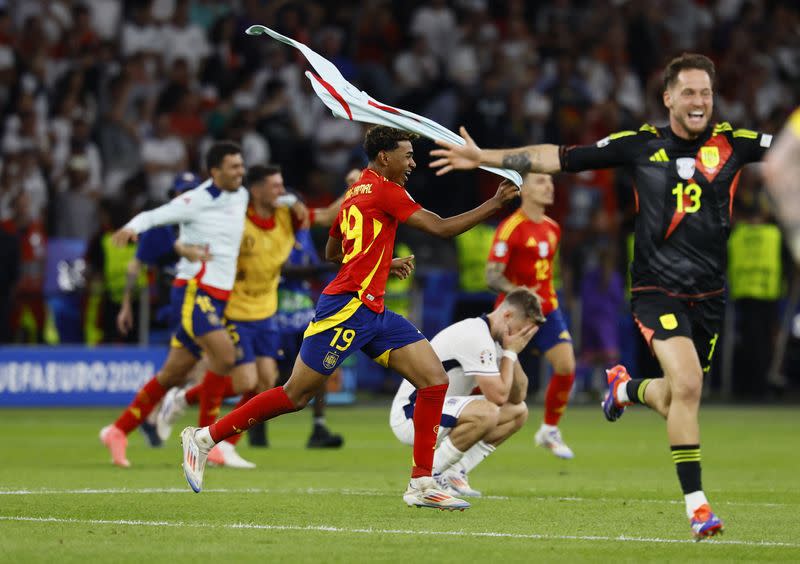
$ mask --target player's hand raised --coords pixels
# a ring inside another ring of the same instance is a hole
[[[391,263],[390,270],[390,274],[402,280],[404,280],[410,276],[414,269],[414,254],[406,257],[394,258]]]
[[[459,130],[461,137],[466,141],[466,145],[459,145],[440,140],[435,141],[440,148],[430,151],[431,156],[440,158],[430,163],[430,168],[440,168],[436,172],[437,177],[443,175],[453,170],[469,170],[477,168],[480,164],[481,160],[481,150],[463,126]]]
[[[496,193],[494,197],[502,206],[506,204],[515,198],[520,195],[520,188],[509,180],[503,180],[499,185]]]
[[[512,351],[518,354],[526,347],[529,342],[539,329],[538,325],[531,323],[523,327],[517,333],[511,333],[510,327],[508,327],[502,339],[502,345],[504,350]]]
[[[138,239],[138,234],[132,229],[123,227],[117,231],[112,235],[111,239],[114,245],[118,247],[122,247],[126,246],[129,242],[136,242]]]

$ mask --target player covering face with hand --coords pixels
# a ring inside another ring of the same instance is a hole
[[[502,183],[495,196],[476,208],[454,217],[442,218],[418,205],[403,187],[416,166],[412,144],[415,134],[383,126],[374,126],[366,132],[364,147],[370,162],[356,183],[348,189],[326,245],[326,259],[342,264],[338,275],[325,289],[317,305],[315,316],[304,333],[304,339],[290,378],[285,385],[262,393],[210,426],[199,429],[188,426],[182,433],[184,473],[190,486],[198,493],[201,489],[207,454],[214,444],[259,422],[303,408],[331,373],[353,352],[361,350],[380,363],[397,371],[418,388],[414,419],[415,436],[411,479],[403,498],[407,505],[453,510],[469,508],[469,503],[438,490],[431,475],[436,432],[447,387],[447,376],[437,356],[424,336],[406,319],[384,308],[383,297],[388,276],[408,277],[413,268],[413,257],[392,258],[396,230],[400,222],[441,237],[454,237],[491,216],[519,193],[517,187],[509,183]]]
[[[515,289],[509,293],[491,313],[480,317],[462,320],[442,330],[431,340],[431,344],[448,375],[449,383],[442,414],[432,474],[441,488],[456,495],[479,497],[480,493],[469,486],[468,473],[495,451],[498,446],[525,424],[529,413],[525,401],[527,393],[527,378],[516,357],[527,345],[545,319],[537,297],[527,289]],[[413,445],[414,437],[412,420],[416,401],[416,389],[405,380],[397,391],[391,409],[390,424],[395,435],[404,444]]]

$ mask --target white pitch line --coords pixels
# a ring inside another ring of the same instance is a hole
[[[231,489],[221,488],[209,488],[202,491],[206,493],[226,493],[275,494],[340,495],[380,497],[386,497],[397,496],[396,492],[375,489],[297,488],[276,489],[254,488]],[[130,488],[72,489],[0,490],[0,495],[74,495],[113,494],[180,494],[193,493],[189,488]],[[590,498],[571,496],[519,496],[512,499],[532,499],[538,501],[550,501],[586,503],[594,502],[599,503],[617,502],[667,504],[677,504],[684,505],[684,501],[657,499],[604,498]],[[797,507],[799,503],[747,502],[716,500],[714,506],[783,507]],[[485,495],[480,499],[499,500],[509,500],[513,497]]]
[[[588,535],[559,535],[494,532],[442,531],[398,529],[348,528],[326,525],[309,525],[305,526],[258,524],[254,523],[194,523],[162,521],[91,519],[84,519],[49,517],[0,516],[0,521],[18,522],[76,524],[97,525],[121,525],[153,527],[232,529],[343,533],[368,535],[379,534],[425,536],[447,536],[485,538],[485,537],[542,540],[632,542],[662,544],[694,544],[695,541],[688,539],[650,538],[644,537]],[[793,543],[774,541],[743,541],[714,539],[706,542],[706,546],[725,545],[790,548],[800,548],[800,543]]]
[[[120,488],[90,489],[62,489],[12,490],[0,490],[0,495],[84,495],[107,494],[149,494],[153,493],[168,494],[178,494],[193,493],[189,488]],[[260,488],[227,489],[222,488],[203,489],[203,493],[228,493],[267,494],[297,494],[324,495],[328,494],[362,496],[396,496],[397,492],[390,492],[383,490],[355,489],[320,488],[266,489]],[[506,500],[511,499],[506,496],[483,496],[482,499]]]

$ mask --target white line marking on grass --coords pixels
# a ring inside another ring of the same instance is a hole
[[[127,494],[178,494],[193,493],[189,488],[116,488],[90,489],[72,489],[0,490],[0,495],[60,495]],[[396,496],[397,492],[390,492],[385,490],[365,489],[317,488],[269,489],[257,488],[228,489],[224,488],[209,488],[202,491],[208,493],[235,493],[270,494],[297,494],[324,495],[328,494],[362,496]],[[506,500],[511,499],[507,496],[483,496],[482,499]]]
[[[312,531],[323,532],[372,535],[377,534],[431,536],[480,537],[543,540],[633,542],[663,544],[694,544],[695,541],[688,539],[678,539],[618,536],[586,535],[558,535],[491,532],[448,531],[360,528],[347,528],[328,525],[312,525],[302,526],[247,523],[195,523],[163,521],[92,519],[83,519],[50,517],[0,516],[0,521],[42,523],[84,524],[89,525],[124,525],[150,527],[233,529],[294,531],[308,532]],[[706,541],[706,545],[726,545],[800,548],[800,543],[793,543],[774,541],[713,540]]]
[[[392,491],[373,489],[323,488],[287,488],[283,489],[247,488],[236,489],[218,488],[203,489],[204,493],[226,493],[239,494],[243,493],[260,494],[297,494],[320,495],[383,496],[397,496],[396,492]],[[114,488],[88,489],[40,489],[0,490],[0,495],[54,495],[131,494],[180,494],[193,493],[189,488]],[[591,498],[572,496],[504,496],[494,496],[488,495],[481,498],[492,500],[531,499],[539,501],[557,501],[585,503],[639,503],[678,504],[683,505],[684,501],[657,499],[604,498]],[[799,503],[747,502],[717,500],[714,506],[794,507]]]

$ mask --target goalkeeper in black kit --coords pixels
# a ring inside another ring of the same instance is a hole
[[[645,124],[636,131],[619,131],[591,145],[570,147],[544,144],[512,149],[480,149],[462,127],[463,146],[439,142],[440,148],[430,153],[439,159],[431,163],[441,175],[455,169],[473,169],[480,165],[511,167],[523,173],[531,171],[544,173],[569,172],[627,166],[633,174],[636,208],[634,260],[631,267],[632,283],[632,309],[636,323],[664,371],[664,378],[633,379],[621,364],[607,370],[609,388],[602,405],[605,418],[615,422],[631,404],[644,404],[665,417],[669,444],[683,493],[693,536],[698,540],[723,532],[723,524],[710,507],[701,483],[699,412],[703,378],[710,368],[724,314],[724,287],[733,198],[742,166],[761,159],[771,144],[771,135],[745,129],[736,129],[726,122],[711,123],[715,69],[711,60],[700,54],[685,54],[669,62],[663,77],[663,102],[669,112],[669,124],[663,128]]]

